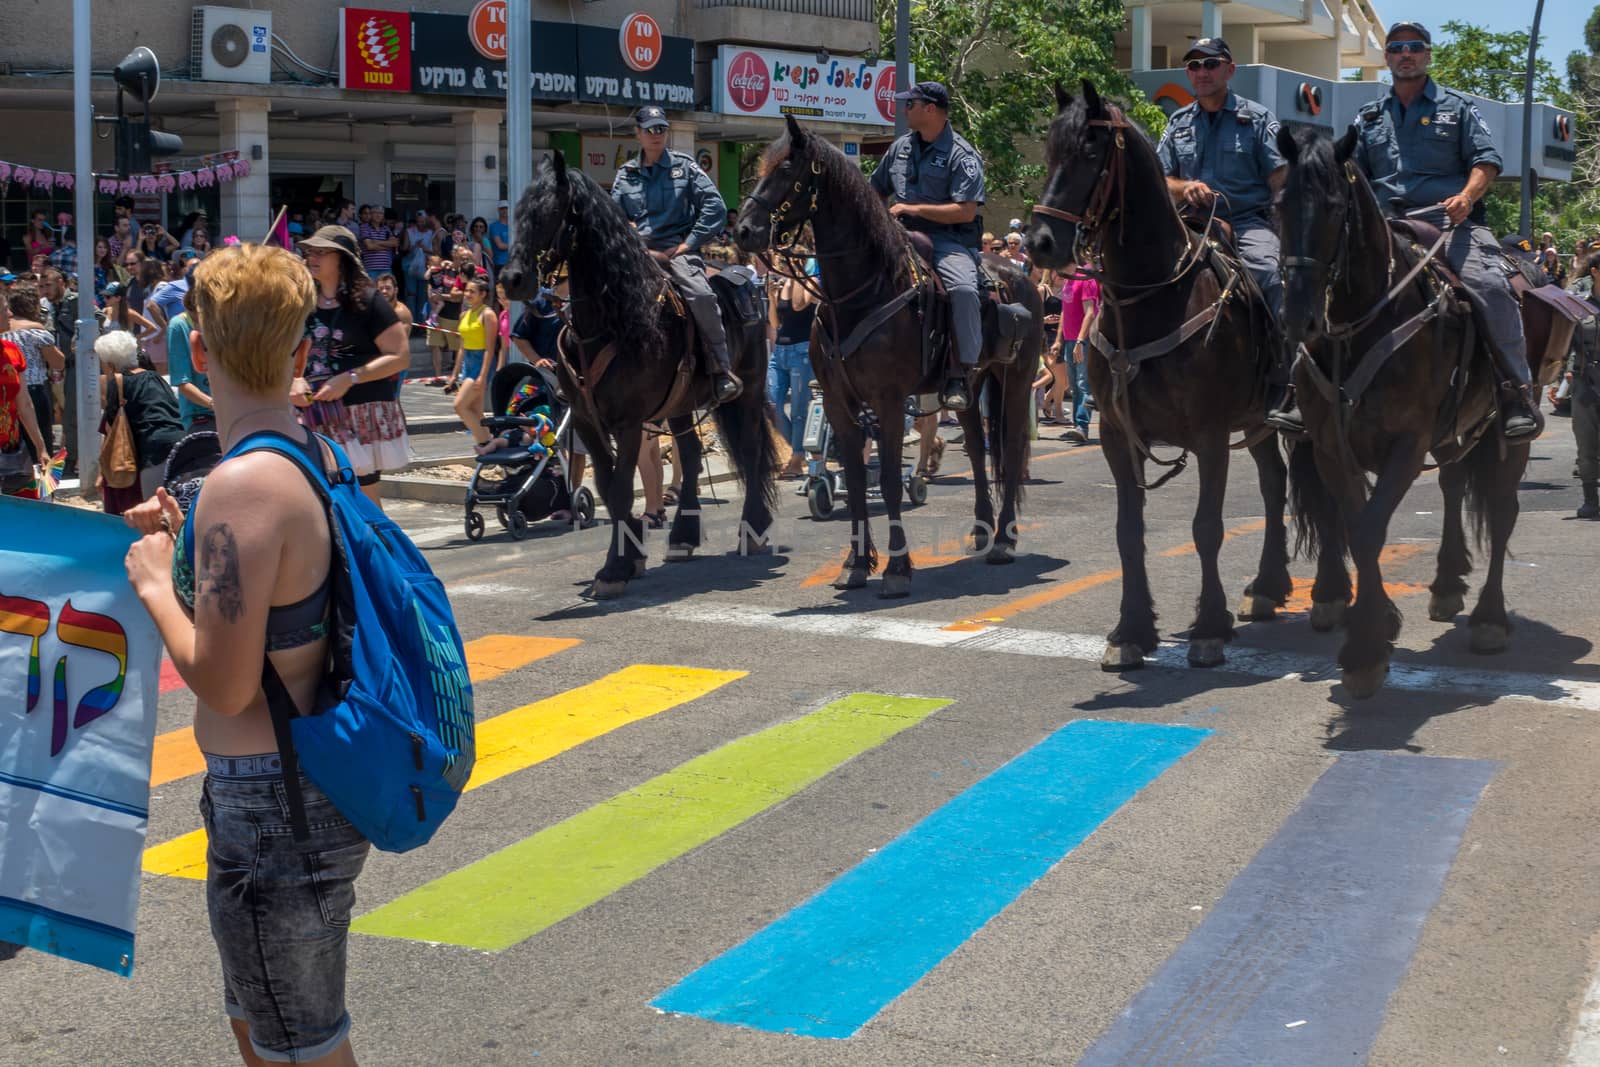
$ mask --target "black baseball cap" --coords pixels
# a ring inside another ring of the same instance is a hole
[[[1196,56],[1207,57],[1219,57],[1232,62],[1231,48],[1222,37],[1208,37],[1194,40],[1183,58],[1185,62],[1192,57]]]
[[[928,102],[948,111],[950,105],[948,91],[943,84],[935,81],[922,81],[915,83],[910,89],[894,93],[894,99],[898,101],[909,101],[918,100]]]
[[[1396,33],[1406,30],[1410,30],[1418,35],[1424,43],[1431,47],[1431,34],[1425,26],[1419,22],[1409,20],[1395,21],[1389,26],[1386,34],[1385,43],[1393,39]]]
[[[635,114],[635,122],[638,127],[648,130],[654,130],[670,128],[670,123],[663,108],[652,105],[639,108]]]
[[[1532,261],[1537,258],[1532,242],[1525,236],[1518,234],[1513,234],[1501,238],[1500,243],[1503,251],[1516,258],[1528,261]]]

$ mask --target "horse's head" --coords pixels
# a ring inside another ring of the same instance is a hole
[[[792,116],[786,116],[788,131],[771,145],[763,155],[757,187],[741,206],[734,228],[735,239],[741,249],[749,253],[766,252],[775,241],[782,244],[811,218],[816,206],[816,187],[819,165],[813,156],[813,135],[807,133]]]
[[[1046,145],[1047,179],[1026,237],[1029,254],[1036,266],[1055,269],[1076,263],[1080,246],[1093,240],[1114,211],[1111,198],[1125,178],[1121,165],[1126,153],[1126,133],[1131,127],[1120,111],[1103,102],[1091,80],[1082,80],[1083,97],[1075,99],[1058,84],[1055,89],[1058,112],[1051,124]]]
[[[1361,179],[1351,160],[1357,134],[1353,128],[1336,144],[1320,131],[1308,130],[1296,134],[1285,128],[1279,131],[1277,144],[1289,167],[1279,204],[1281,251],[1285,280],[1283,322],[1287,339],[1293,346],[1322,338],[1328,327],[1327,311],[1330,288],[1346,268],[1356,185]]]
[[[561,153],[557,151],[536,167],[533,180],[522,194],[516,206],[512,240],[507,262],[497,275],[511,300],[527,300],[536,297],[541,284],[570,254],[576,233],[573,216],[573,183]]]

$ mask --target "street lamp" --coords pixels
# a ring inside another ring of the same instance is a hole
[[[1537,0],[1531,29],[1527,62],[1525,66],[1522,129],[1522,176],[1520,221],[1522,234],[1529,235],[1532,228],[1531,208],[1533,176],[1532,151],[1532,122],[1534,81],[1541,20],[1544,0]]]

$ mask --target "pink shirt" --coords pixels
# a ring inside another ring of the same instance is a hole
[[[1097,309],[1100,299],[1100,288],[1098,282],[1092,279],[1074,275],[1062,284],[1062,301],[1061,336],[1066,341],[1076,341],[1081,332],[1085,317],[1084,303],[1089,303]]]

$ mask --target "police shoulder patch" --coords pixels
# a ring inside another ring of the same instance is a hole
[[[1281,123],[1275,119],[1268,122],[1266,126],[1266,133],[1271,137],[1276,138],[1281,130]]]
[[[961,167],[964,174],[969,177],[978,177],[981,169],[979,161],[976,156],[970,154],[965,156],[962,162]]]

